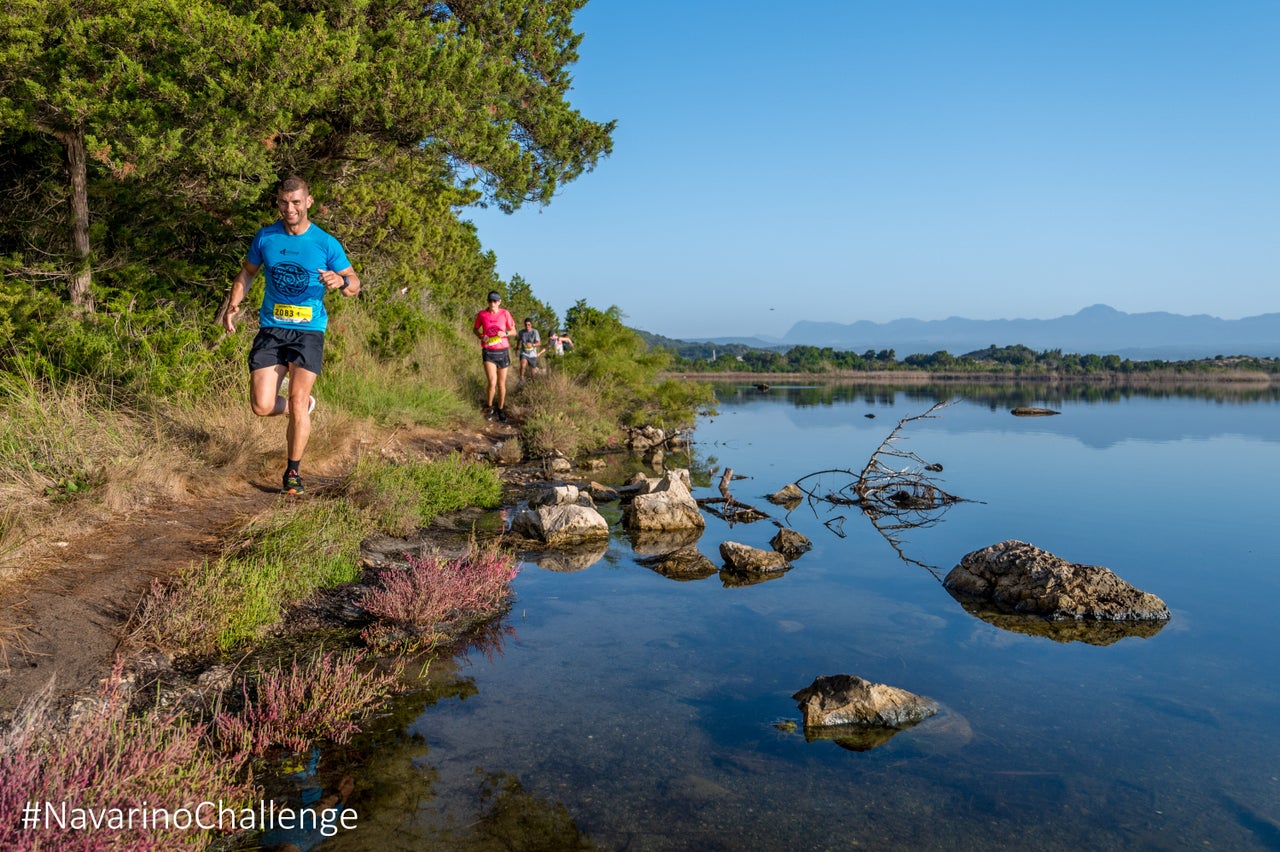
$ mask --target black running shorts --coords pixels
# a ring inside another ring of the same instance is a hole
[[[483,349],[483,362],[495,364],[499,369],[510,367],[510,349]]]
[[[324,332],[262,326],[256,335],[249,354],[249,368],[251,372],[262,368],[293,364],[317,375],[321,374],[324,340]]]

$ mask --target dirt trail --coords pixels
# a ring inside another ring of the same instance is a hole
[[[47,557],[37,561],[53,566],[22,580],[0,586],[0,620],[22,629],[6,645],[8,668],[0,655],[0,720],[52,680],[55,694],[64,696],[93,686],[109,672],[125,626],[154,577],[167,577],[191,563],[218,556],[232,534],[251,518],[284,499],[269,483],[245,480],[243,486],[229,492],[140,509],[74,538],[50,543]],[[495,439],[506,438],[515,431],[495,426],[489,433],[422,430],[398,436],[394,453],[433,457],[456,450],[473,456],[490,452]],[[321,477],[307,477],[309,495],[325,490],[326,480]]]
[[[9,671],[0,670],[0,717],[8,713],[26,697],[43,689],[53,678],[53,687],[58,694],[92,685],[110,669],[123,628],[153,578],[167,576],[192,562],[217,556],[225,537],[252,515],[264,510],[281,497],[253,487],[243,493],[145,509],[76,538],[50,545],[56,567],[0,594],[0,607],[7,619],[23,627],[18,640],[8,648]]]

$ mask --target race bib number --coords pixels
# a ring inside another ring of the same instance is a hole
[[[497,335],[486,338],[486,346],[493,346],[498,344],[502,342],[505,337],[501,335]]]
[[[290,322],[305,323],[311,321],[313,315],[311,306],[301,306],[282,304],[276,304],[273,309],[273,316],[278,320]]]

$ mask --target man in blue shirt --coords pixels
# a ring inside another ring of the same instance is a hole
[[[287,440],[287,467],[283,478],[282,493],[299,494],[304,490],[298,469],[310,435],[310,415],[316,403],[310,392],[321,371],[324,339],[328,317],[323,298],[331,290],[350,297],[358,294],[362,286],[339,241],[308,219],[313,200],[306,181],[293,175],[282,182],[277,201],[281,219],[257,231],[234,282],[223,324],[229,333],[235,333],[234,319],[259,269],[264,270],[265,290],[259,316],[260,326],[249,355],[251,409],[258,416],[288,415]],[[284,378],[289,377],[288,397],[279,395]]]

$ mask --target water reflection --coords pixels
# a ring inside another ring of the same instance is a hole
[[[678,530],[627,530],[626,535],[634,553],[640,556],[654,556],[676,552],[695,544],[703,534],[704,528],[693,528]]]
[[[544,570],[559,572],[575,572],[585,570],[605,558],[608,551],[608,540],[600,541],[595,540],[555,550],[529,551],[522,557],[536,563]]]
[[[1111,645],[1127,637],[1150,638],[1159,633],[1169,621],[1165,620],[1119,621],[1069,620],[1050,620],[1042,617],[1008,613],[952,595],[965,611],[987,623],[1003,630],[1026,635],[1044,637],[1059,643],[1080,642],[1097,646]]]
[[[1034,403],[1057,406],[1067,403],[1093,403],[1116,402],[1131,399],[1155,399],[1190,398],[1239,403],[1280,401],[1280,387],[1262,380],[1245,382],[1153,382],[1149,383],[1044,381],[983,382],[979,381],[931,381],[894,384],[834,380],[774,386],[770,389],[775,399],[783,396],[797,407],[831,406],[855,403],[874,408],[893,406],[899,395],[907,401],[931,404],[949,399],[962,398],[987,407],[991,410],[1009,409]],[[760,400],[761,394],[752,386],[718,382],[710,382],[720,402]]]

